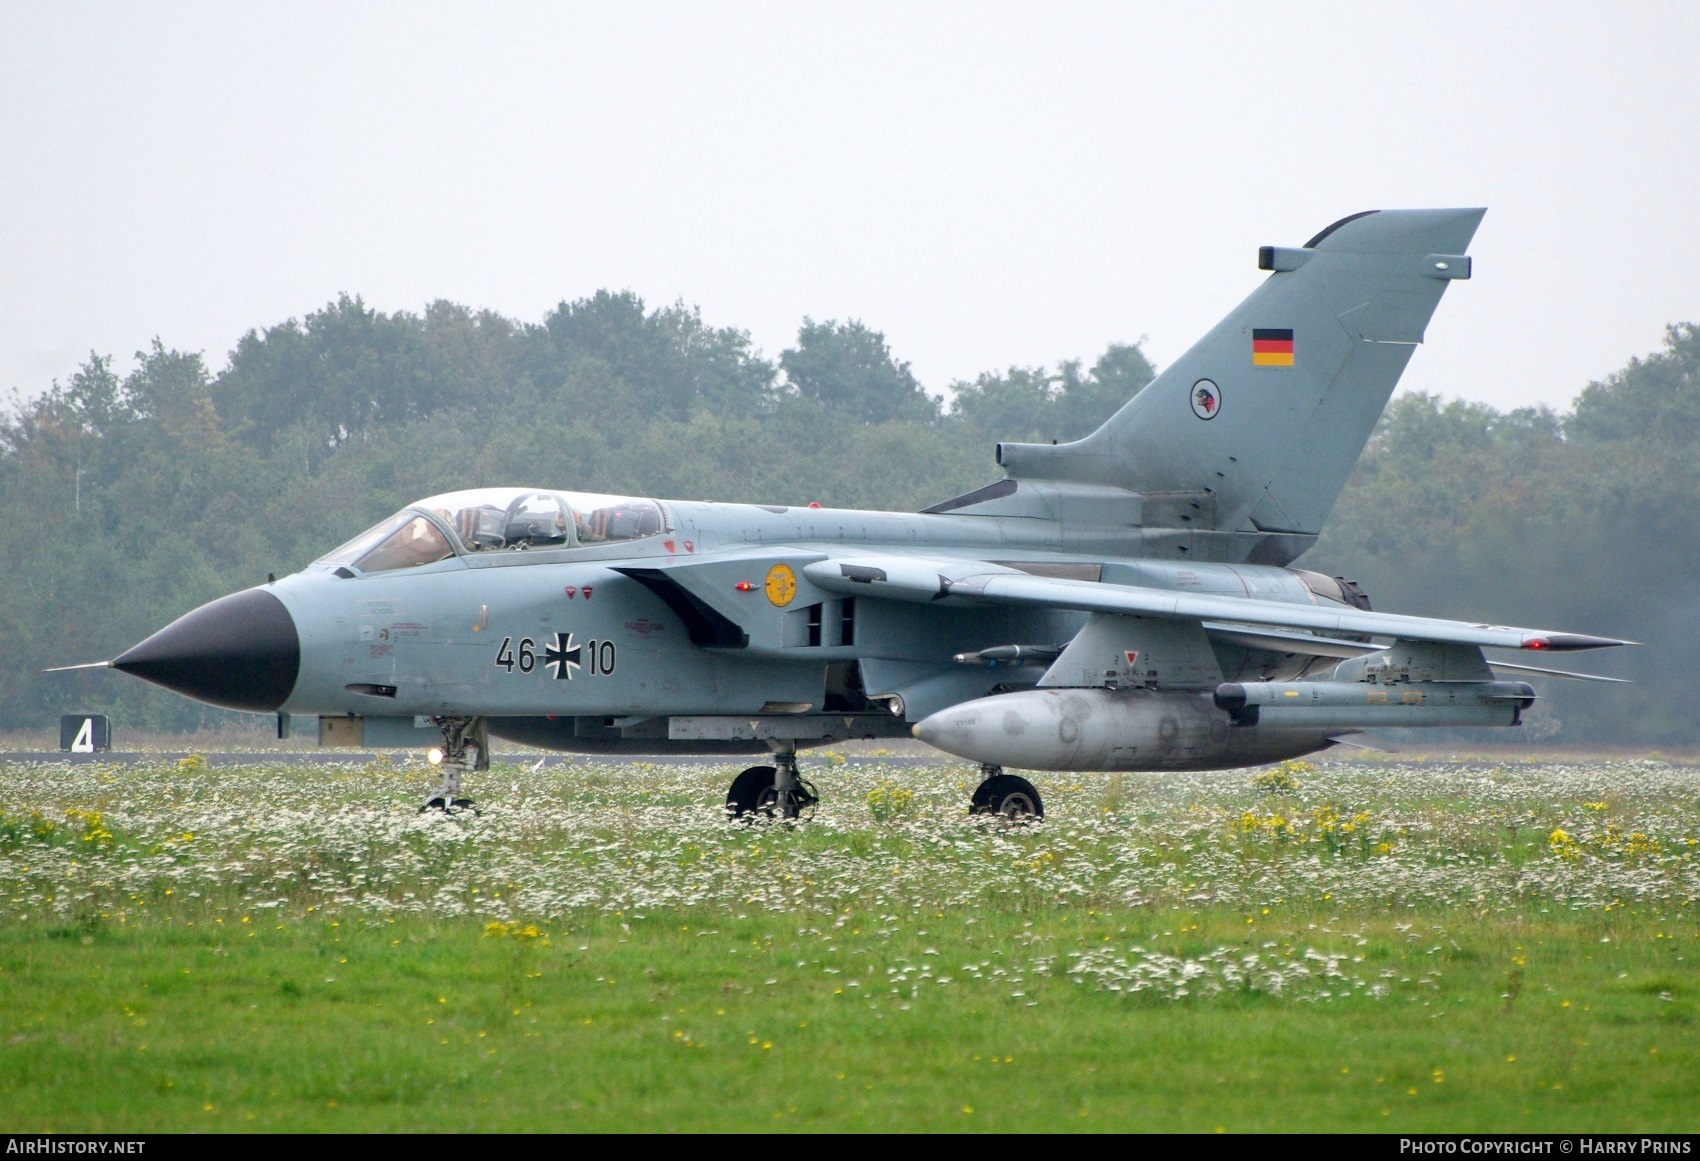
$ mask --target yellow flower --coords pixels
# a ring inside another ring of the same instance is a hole
[[[1660,843],[1639,831],[1630,833],[1624,845],[1624,854],[1637,855],[1658,854],[1662,848]]]
[[[97,847],[108,846],[113,840],[113,833],[107,826],[103,815],[98,811],[74,809],[68,809],[65,813],[68,820],[81,823],[83,827],[82,841]]]
[[[1277,793],[1290,793],[1298,790],[1301,784],[1300,777],[1314,772],[1316,768],[1313,764],[1299,760],[1288,760],[1271,769],[1261,771],[1251,778],[1250,785],[1254,788]]]
[[[877,820],[886,821],[910,814],[914,808],[914,792],[887,778],[877,783],[867,796],[866,800],[871,812]]]

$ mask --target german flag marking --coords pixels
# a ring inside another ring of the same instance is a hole
[[[1252,332],[1252,362],[1254,366],[1289,367],[1294,365],[1294,331],[1290,328],[1254,328]]]

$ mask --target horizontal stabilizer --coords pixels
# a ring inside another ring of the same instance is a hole
[[[1257,628],[1206,621],[1203,627],[1213,642],[1283,653],[1348,659],[1380,651],[1381,646],[1265,627]],[[1629,679],[1490,660],[1489,665],[1494,669],[1594,682],[1632,684]]]
[[[1489,660],[1491,668],[1519,672],[1596,682],[1632,684],[1633,682],[1627,679],[1570,671],[1560,670]]]
[[[1391,748],[1374,746],[1340,737],[1332,737],[1328,740],[1334,745],[1341,746],[1373,753],[1397,754],[1399,751]]]
[[[1213,642],[1289,654],[1348,659],[1379,651],[1382,647],[1375,644],[1324,637],[1298,631],[1289,631],[1265,627],[1256,628],[1206,621],[1202,626]]]

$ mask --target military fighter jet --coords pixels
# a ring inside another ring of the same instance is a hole
[[[1375,612],[1353,583],[1291,566],[1311,546],[1449,283],[1471,276],[1468,248],[1483,209],[1368,211],[1336,221],[1300,247],[1263,247],[1257,261],[1269,275],[1243,303],[1088,437],[1068,444],[998,444],[1001,480],[916,513],[644,499],[535,487],[480,488],[422,499],[289,577],[219,599],[187,614],[106,665],[210,704],[315,723],[322,744],[429,747],[443,775],[427,806],[462,807],[463,777],[487,767],[490,737],[568,752],[772,755],[732,781],[727,811],[797,817],[819,800],[796,770],[797,748],[855,739],[913,736],[982,766],[972,810],[1042,815],[1037,788],[1003,769],[1157,771],[1241,767],[1308,754],[1370,727],[1518,725],[1535,692],[1515,674],[1556,672],[1487,658],[1485,650],[1554,652],[1626,644],[1609,638]]]

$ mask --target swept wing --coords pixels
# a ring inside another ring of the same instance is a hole
[[[1632,644],[1623,640],[1546,630],[1483,624],[1210,594],[1200,594],[1030,575],[986,562],[860,555],[815,562],[804,567],[805,576],[823,589],[844,594],[914,602],[1023,606],[1213,622],[1219,632],[1238,625],[1386,637],[1406,640],[1543,651],[1572,651]]]

